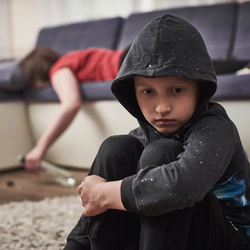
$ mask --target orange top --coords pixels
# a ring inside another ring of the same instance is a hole
[[[67,67],[71,69],[75,74],[79,82],[85,82],[105,80],[113,80],[116,76],[119,70],[121,57],[124,51],[125,50],[112,50],[96,48],[81,50],[70,52],[61,56],[54,64],[51,68],[49,73],[50,79],[55,72],[60,68]]]

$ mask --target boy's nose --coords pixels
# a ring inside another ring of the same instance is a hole
[[[165,100],[163,101],[159,101],[157,104],[155,109],[157,113],[164,115],[166,113],[170,112],[172,108],[170,103]]]

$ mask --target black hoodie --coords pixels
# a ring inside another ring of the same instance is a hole
[[[140,139],[144,146],[156,139],[165,138],[176,140],[182,143],[184,150],[178,157],[176,161],[160,166],[149,166],[134,175],[123,180],[121,190],[122,201],[127,211],[149,215],[159,215],[174,210],[192,206],[203,198],[211,189],[221,201],[229,218],[237,226],[244,225],[250,231],[250,190],[249,186],[250,168],[249,163],[243,149],[236,127],[228,117],[223,107],[220,104],[209,102],[216,90],[216,77],[212,63],[201,35],[192,25],[181,18],[167,14],[156,19],[149,24],[138,34],[131,47],[116,78],[113,82],[111,88],[118,101],[139,121],[140,127],[130,133]],[[161,134],[146,121],[138,105],[135,94],[133,78],[135,75],[152,78],[159,77],[176,76],[200,82],[200,102],[195,112],[187,124],[173,134]],[[144,182],[145,179],[154,181]]]

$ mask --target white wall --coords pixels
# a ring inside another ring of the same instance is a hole
[[[233,2],[229,0],[146,0],[128,0],[124,1],[112,0],[0,0],[0,58],[11,57],[20,58],[27,54],[34,46],[40,28],[47,26],[62,24],[63,23],[76,22],[93,19],[97,19],[116,16],[126,17],[133,12],[144,11],[149,11],[164,8],[168,8],[192,5],[211,4],[222,2]]]
[[[8,0],[0,0],[0,60],[3,58],[7,57],[11,54],[10,49],[9,43],[10,41],[10,24],[8,20],[10,20],[9,15]]]

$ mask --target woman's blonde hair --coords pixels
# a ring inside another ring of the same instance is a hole
[[[60,54],[52,49],[47,47],[38,47],[33,50],[26,56],[20,61],[20,66],[23,71],[24,74],[28,83],[31,87],[36,87],[45,86],[49,84],[50,84],[49,73],[51,66],[57,61],[60,56]]]

